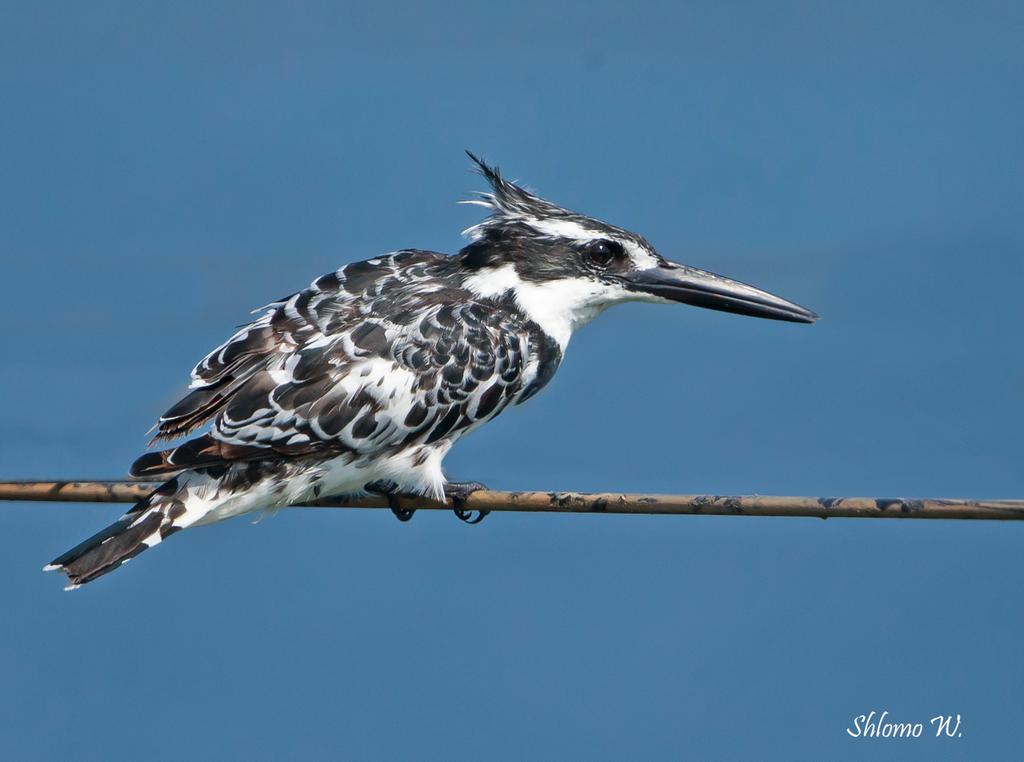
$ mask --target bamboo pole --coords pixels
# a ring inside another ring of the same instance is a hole
[[[464,509],[476,511],[500,511],[669,515],[714,515],[874,518],[1005,520],[1024,520],[1024,500],[925,499],[850,497],[806,497],[637,494],[518,491],[508,492],[482,490],[473,493],[466,499]],[[137,501],[158,485],[153,483],[132,481],[0,481],[0,500],[15,501],[124,503]],[[318,500],[307,507],[346,508],[387,508],[387,501],[378,495]],[[423,509],[451,509],[453,505],[424,499],[401,498],[400,507]]]

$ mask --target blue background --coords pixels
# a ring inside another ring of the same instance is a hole
[[[447,461],[453,475],[507,488],[688,492],[1024,497],[1022,309],[1024,16],[1018,4],[867,3],[406,5],[114,3],[0,5],[0,281],[4,285],[0,478],[118,478],[145,445],[144,431],[184,387],[190,365],[257,307],[340,265],[408,245],[454,252],[481,210],[452,203],[480,187],[461,149],[477,150],[553,200],[644,233],[666,256],[746,280],[816,309],[824,318],[813,328],[647,304],[618,308],[578,334],[554,383],[535,400],[460,443]],[[1019,756],[1024,711],[1022,529],[1018,524],[738,518],[495,515],[476,528],[442,513],[421,513],[407,526],[378,511],[284,511],[254,527],[245,518],[185,534],[97,584],[70,595],[40,565],[119,515],[120,506],[9,503],[0,507],[0,756],[8,759],[271,758],[575,759],[961,757],[997,759]],[[901,741],[850,739],[851,718],[876,708],[906,722],[961,712],[962,739]]]

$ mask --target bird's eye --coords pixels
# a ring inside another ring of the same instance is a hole
[[[599,267],[604,268],[609,266],[622,256],[623,252],[623,248],[618,242],[607,240],[599,240],[588,243],[584,250],[584,255],[589,262]]]

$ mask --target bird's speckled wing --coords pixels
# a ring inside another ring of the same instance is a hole
[[[561,357],[558,347],[513,307],[498,300],[480,300],[452,283],[450,258],[431,252],[409,251],[350,265],[317,279],[310,287],[268,307],[266,312],[204,358],[193,370],[192,391],[159,419],[157,438],[174,438],[212,421],[212,431],[171,450],[143,455],[131,470],[141,476],[242,459],[318,454],[369,457],[417,444],[429,444],[458,434],[493,417],[509,404],[523,401],[550,379]]]

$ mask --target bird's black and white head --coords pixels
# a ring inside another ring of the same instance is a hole
[[[487,208],[491,214],[483,221],[465,231],[471,242],[459,253],[466,287],[481,296],[498,296],[511,292],[518,303],[543,329],[564,347],[573,330],[614,304],[630,301],[675,302],[776,320],[812,323],[818,315],[796,304],[734,280],[664,259],[642,236],[555,205],[502,177],[498,169],[469,154],[492,189],[467,202]]]

